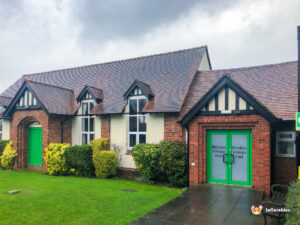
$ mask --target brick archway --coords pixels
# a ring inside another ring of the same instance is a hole
[[[17,111],[13,114],[11,126],[11,139],[13,142],[14,149],[16,149],[18,153],[17,159],[14,166],[16,168],[28,168],[28,137],[29,125],[33,123],[33,122],[37,122],[41,125],[43,129],[42,144],[43,151],[42,156],[43,157],[42,164],[42,171],[47,171],[47,167],[44,161],[45,152],[44,150],[49,143],[48,136],[48,128],[49,118],[47,114],[42,110],[31,110],[27,111]]]

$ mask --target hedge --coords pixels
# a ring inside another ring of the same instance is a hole
[[[95,150],[97,151],[93,151],[93,160],[95,168],[95,173],[97,178],[107,178],[116,175],[117,171],[118,163],[117,157],[115,152],[103,150]]]
[[[106,138],[99,138],[101,139],[96,139],[90,142],[89,144],[91,147],[94,153],[94,151],[109,149],[107,148],[109,148],[108,143],[108,139]]]
[[[92,152],[91,146],[87,145],[76,145],[66,149],[65,153],[64,151],[64,156],[66,160],[66,166],[72,174],[73,174],[77,176],[85,176],[90,177],[94,175],[94,167],[92,157],[93,153]]]
[[[0,156],[1,162],[1,167],[2,167],[9,170],[13,169],[14,161],[17,155],[18,155],[16,150],[13,149],[13,144],[10,140],[4,149],[1,158]]]
[[[163,173],[165,173],[167,176],[170,183],[175,186],[187,186],[188,179],[187,174],[188,173],[187,166],[187,157],[186,146],[185,142],[177,141],[161,141],[159,145],[159,148],[161,152],[160,159],[160,165],[162,169]]]
[[[50,143],[48,147],[45,150],[46,153],[45,158],[44,158],[48,166],[48,169],[49,175],[66,175],[68,172],[68,168],[66,164],[66,160],[64,154],[66,150],[70,147],[70,144],[62,143],[64,144],[56,143]]]
[[[6,146],[9,142],[9,140],[1,140],[0,143],[0,157],[1,157],[4,150]]]
[[[286,203],[285,207],[291,210],[289,213],[286,213],[286,221],[285,225],[293,225],[300,224],[300,185],[299,180],[298,182],[294,182],[289,188],[288,195],[287,193]]]
[[[151,180],[157,180],[161,173],[160,166],[160,156],[161,152],[157,144],[137,144],[132,148],[131,153],[135,162],[137,169],[140,173],[148,179]]]

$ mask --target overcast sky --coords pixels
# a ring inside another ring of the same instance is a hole
[[[296,25],[300,25],[300,0],[244,0],[240,1],[228,0],[110,0],[103,1],[87,0],[58,0],[54,1],[28,0],[0,0],[0,93],[24,74],[97,63],[182,49],[207,45],[209,52],[213,69],[240,67],[292,61],[297,59]]]

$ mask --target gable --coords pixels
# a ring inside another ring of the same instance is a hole
[[[78,96],[77,98],[77,102],[79,102],[83,100],[89,100],[93,99],[97,101],[95,102],[99,102],[98,103],[103,100],[103,91],[100,89],[93,87],[87,86],[86,85]]]
[[[247,113],[255,113],[254,109],[248,102],[238,95],[235,91],[228,87],[224,87],[215,95],[208,101],[202,109],[203,114],[218,114]]]
[[[23,108],[28,108],[37,107],[38,103],[37,99],[27,87],[20,96],[16,104],[16,108],[20,109]]]
[[[124,93],[123,97],[126,99],[131,96],[140,96],[144,95],[145,96],[149,99],[150,99],[155,96],[154,95],[149,85],[140,81],[136,80],[134,80],[134,81],[127,91]]]
[[[232,80],[225,74],[192,108],[184,115],[180,122],[184,126],[186,126],[192,118],[193,118],[197,115],[210,115],[233,114],[253,114],[253,113],[261,115],[273,125],[278,119],[259,102],[253,97],[244,90],[237,84]]]

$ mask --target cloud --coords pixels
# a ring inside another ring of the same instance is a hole
[[[23,74],[50,70],[96,63],[163,52],[204,45],[208,45],[213,68],[225,68],[256,65],[296,60],[297,47],[296,36],[296,27],[300,19],[300,2],[296,0],[290,0],[284,4],[278,0],[263,0],[223,1],[219,0],[207,1],[155,0],[151,1],[125,0],[100,1],[91,1],[85,0],[79,1],[65,0],[61,1],[17,0],[17,1],[0,1],[0,93]]]

